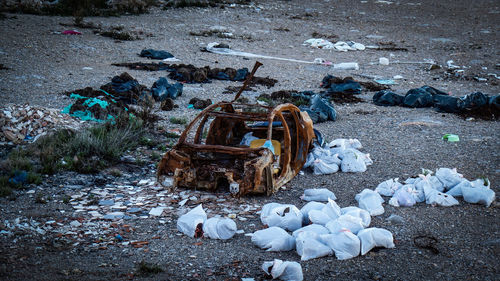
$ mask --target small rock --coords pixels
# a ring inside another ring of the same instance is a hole
[[[76,221],[72,221],[70,224],[70,226],[74,227],[78,227],[82,225],[80,222],[75,220]]]

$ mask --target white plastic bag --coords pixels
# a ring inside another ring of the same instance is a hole
[[[436,176],[441,182],[447,191],[462,181],[463,177],[463,175],[458,173],[456,169],[457,168],[452,169],[446,168],[440,168],[436,170]]]
[[[300,209],[301,212],[303,216],[303,225],[306,225],[310,223],[309,216],[309,212],[312,210],[321,210],[326,204],[318,202],[312,201],[310,202],[309,202]]]
[[[395,246],[393,241],[393,237],[391,232],[385,229],[372,227],[374,228],[368,228],[360,231],[357,236],[360,240],[361,244],[361,255],[365,255],[367,253],[372,249],[376,247],[394,248]]]
[[[472,186],[471,182],[466,179],[463,179],[460,183],[456,185],[445,193],[447,194],[456,197],[462,197],[462,187],[472,187]]]
[[[295,249],[295,238],[293,237],[281,228],[277,227],[269,227],[269,228],[257,231],[251,234],[246,234],[246,236],[251,236],[251,241],[259,247],[268,251],[289,251]]]
[[[179,217],[177,221],[177,229],[181,232],[190,237],[195,237],[195,233],[196,235],[201,237],[202,233],[198,233],[195,231],[202,231],[203,227],[203,223],[207,220],[207,216],[201,204],[196,207],[192,209],[187,213]]]
[[[358,207],[353,206],[349,206],[341,209],[341,214],[344,215],[349,215],[360,218],[362,221],[363,227],[366,228],[370,225],[371,221],[371,217],[369,212],[365,210]]]
[[[435,189],[440,192],[444,192],[444,186],[439,179],[435,176],[419,174],[419,178],[417,178],[413,184],[414,184],[417,190],[424,190],[423,185],[428,185],[434,189]]]
[[[320,235],[313,232],[305,231],[307,232],[302,232],[297,235],[296,242],[296,247],[297,253],[301,256],[301,260],[304,261],[325,256],[332,254],[332,249],[320,241]]]
[[[334,140],[327,145],[330,147],[339,147],[345,149],[352,148],[357,149],[361,149],[362,147],[362,145],[358,139],[336,139]]]
[[[395,192],[393,198],[397,198],[396,199],[398,203],[398,206],[409,207],[413,206],[413,205],[417,203],[412,193],[416,191],[410,187],[405,187],[409,185],[406,185],[401,188]]]
[[[357,152],[355,150],[351,149],[346,149],[343,153],[342,163],[341,164],[341,168],[342,172],[365,172],[367,168],[366,166],[365,159],[362,158],[364,157],[359,156]]]
[[[443,206],[451,206],[458,205],[459,203],[454,197],[438,191],[430,187],[425,186],[424,192],[425,194],[426,202],[427,204]]]
[[[361,218],[352,216],[350,215],[342,215],[335,220],[328,222],[325,226],[330,232],[334,234],[338,232],[346,229],[353,233],[353,234],[357,234],[360,230],[364,229],[363,223]]]
[[[213,239],[217,239],[226,240],[232,238],[235,234],[237,230],[236,224],[233,220],[229,218],[224,218],[214,217],[205,221],[203,225],[203,230],[204,236]]]
[[[303,166],[302,169],[305,169],[311,167],[315,160],[315,157],[312,152],[310,153],[308,153],[307,156],[306,161]]]
[[[337,164],[333,163],[329,164],[324,161],[321,159],[316,159],[312,164],[313,169],[313,173],[316,175],[325,175],[335,173],[339,170],[339,166]]]
[[[356,201],[358,201],[359,207],[366,210],[370,213],[371,216],[375,216],[380,215],[384,213],[384,209],[382,205],[383,202],[384,204],[384,199],[376,192],[372,190],[368,189],[364,189],[361,193],[358,193],[355,197]]]
[[[292,281],[303,281],[303,275],[302,268],[300,264],[296,262],[284,261],[277,259],[273,261],[264,262],[261,268],[268,274],[272,276],[273,279],[280,278],[281,280]]]
[[[390,179],[383,182],[378,185],[375,190],[377,192],[381,195],[384,196],[393,196],[396,190],[398,190],[402,185],[403,184],[399,183],[398,178],[393,178],[395,179]]]
[[[264,205],[261,215],[261,222],[269,227],[273,226],[277,226],[287,230],[293,231],[302,227],[303,216],[299,209],[293,205],[289,204],[282,204],[271,203]]]
[[[469,203],[482,204],[483,204],[488,207],[492,204],[491,203],[495,200],[495,193],[494,191],[487,187],[481,187],[463,186],[462,189],[462,194],[465,201]]]
[[[359,255],[361,246],[360,239],[354,234],[347,230],[343,230],[333,234],[321,235],[320,239],[335,252],[335,256],[340,260],[350,259]]]
[[[308,189],[304,190],[304,194],[300,197],[302,200],[309,201],[323,201],[327,203],[328,199],[335,200],[337,199],[334,193],[326,188],[318,188],[316,189]]]
[[[313,223],[324,225],[330,221],[338,218],[341,214],[340,208],[336,203],[334,200],[328,199],[328,203],[320,210],[311,210],[309,213],[309,220]]]
[[[308,231],[309,232],[313,232],[319,235],[324,234],[328,234],[329,232],[329,230],[324,226],[317,224],[310,224],[294,231],[292,234],[293,237],[297,238],[297,237],[299,233]]]
[[[240,145],[246,146],[250,146],[251,141],[258,139],[257,137],[253,136],[253,133],[251,132],[249,132],[245,134],[240,143]]]

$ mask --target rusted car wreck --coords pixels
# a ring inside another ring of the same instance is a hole
[[[273,107],[225,102],[221,102],[212,105],[203,110],[187,127],[180,137],[178,143],[162,157],[158,167],[158,176],[161,183],[164,176],[174,176],[174,187],[183,187],[215,191],[219,190],[230,191],[233,195],[238,197],[247,194],[263,194],[270,195],[293,178],[300,170],[305,162],[314,136],[312,122],[307,113],[301,111],[292,104],[283,104]]]

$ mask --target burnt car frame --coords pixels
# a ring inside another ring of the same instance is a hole
[[[294,177],[300,170],[304,164],[314,136],[312,121],[306,112],[301,112],[294,104],[282,104],[275,107],[264,106],[257,104],[243,104],[232,102],[220,102],[207,107],[188,125],[175,146],[163,156],[159,163],[157,175],[160,183],[163,176],[174,176],[173,186],[214,191],[230,191],[234,196],[239,197],[248,194],[263,194],[270,195],[275,192]],[[242,141],[249,132],[255,140],[250,146],[243,145]]]

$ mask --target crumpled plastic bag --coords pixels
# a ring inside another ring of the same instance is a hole
[[[452,169],[446,168],[440,168],[436,170],[436,174],[435,175],[443,184],[446,190],[450,189],[461,182],[463,178],[463,175],[458,173],[456,169],[457,168]]]
[[[330,232],[331,233],[336,233],[343,230],[344,229],[346,229],[355,234],[357,234],[360,230],[364,229],[363,222],[361,218],[352,216],[347,214],[346,215],[342,215],[336,219],[327,223],[325,226]]]
[[[261,268],[274,279],[280,278],[281,280],[292,281],[303,281],[303,274],[301,265],[297,262],[283,261],[279,259],[275,259],[274,261],[267,261],[263,263]]]
[[[253,136],[253,132],[249,132],[245,134],[240,143],[240,145],[244,146],[248,146],[249,147],[251,142],[258,139],[257,137]]]
[[[365,172],[367,168],[366,163],[364,157],[361,157],[355,150],[351,149],[346,149],[343,153],[341,168],[342,172]]]
[[[428,185],[434,189],[435,189],[440,192],[444,192],[444,186],[442,182],[438,179],[438,177],[427,174],[428,175],[419,174],[419,176],[414,182],[415,188],[419,190],[423,190],[424,188],[423,187],[424,185]]]
[[[226,240],[232,238],[235,234],[237,230],[236,224],[233,220],[229,218],[224,218],[214,217],[205,221],[203,225],[203,232],[204,236],[213,239],[217,239]]]
[[[269,228],[257,231],[251,234],[246,234],[246,236],[251,236],[251,241],[259,247],[268,251],[289,251],[295,249],[295,238],[293,237],[281,228],[277,227],[269,227]]]
[[[395,246],[393,240],[393,236],[391,232],[385,229],[373,227],[372,228],[368,228],[360,231],[357,236],[360,240],[361,244],[361,255],[365,255],[367,253],[372,249],[376,247],[394,248]]]
[[[326,256],[332,254],[332,249],[320,241],[320,235],[316,233],[307,231],[306,232],[302,232],[297,235],[296,242],[296,248],[297,252],[301,257],[301,261],[306,261],[312,259]]]
[[[393,178],[395,179],[391,179],[384,181],[378,185],[375,189],[376,192],[383,196],[393,196],[396,190],[397,190],[403,185],[398,181],[399,179],[397,178]]]
[[[328,199],[328,203],[320,210],[313,210],[309,211],[309,220],[313,223],[324,225],[330,221],[338,218],[341,214],[340,208],[336,203],[334,200]]]
[[[321,159],[316,159],[312,164],[313,169],[313,173],[316,175],[324,175],[336,173],[339,169],[338,165],[334,163],[330,164],[327,163]]]
[[[358,201],[359,207],[366,210],[370,213],[371,216],[375,216],[380,215],[384,213],[384,208],[381,203],[384,203],[384,199],[376,192],[372,190],[368,189],[364,189],[361,193],[358,193],[355,197],[356,201]]]
[[[425,185],[424,190],[426,201],[427,204],[443,206],[451,206],[458,205],[459,203],[453,196],[440,192],[430,187],[426,186]]]
[[[469,203],[479,204],[483,204],[488,207],[492,204],[491,203],[495,200],[495,192],[492,190],[487,186],[477,187],[473,187],[473,185],[469,185],[471,186],[463,186],[461,189],[463,197],[464,200]]]
[[[190,237],[201,237],[203,233],[202,232],[204,222],[207,220],[207,216],[201,204],[196,207],[192,209],[187,213],[179,217],[177,221],[177,229],[181,232]]]
[[[304,193],[300,198],[305,201],[323,201],[327,203],[328,199],[335,200],[337,199],[334,193],[328,189],[326,188],[318,188],[316,189],[308,189],[304,190]]]
[[[326,204],[314,201],[310,201],[312,202],[309,202],[300,209],[300,210],[303,215],[303,225],[306,225],[310,223],[309,216],[309,212],[312,210],[321,210]]]
[[[345,149],[353,148],[354,149],[360,149],[363,147],[362,146],[361,142],[357,139],[336,139],[332,141],[327,145],[331,148],[335,147],[339,147]]]
[[[472,182],[466,179],[463,179],[460,183],[454,186],[453,188],[446,192],[446,194],[456,197],[460,197],[463,196],[462,191],[462,187],[475,188],[485,188],[489,189],[490,187],[490,183],[488,179],[477,179],[473,181]]]
[[[320,238],[322,242],[331,248],[334,252],[336,257],[340,260],[344,260],[352,258],[358,256],[360,253],[361,244],[360,239],[356,235],[351,232],[347,230],[343,230],[333,234],[321,235]]]
[[[398,205],[398,206],[409,207],[410,207],[416,204],[416,201],[413,195],[412,195],[415,190],[410,187],[406,187],[410,185],[406,185],[396,191],[393,197],[394,198],[396,198]]]
[[[371,221],[371,217],[369,212],[365,210],[358,207],[353,206],[349,206],[341,209],[341,214],[344,215],[348,215],[360,218],[362,220],[362,224],[364,228],[366,228],[370,225]]]
[[[317,224],[310,224],[294,231],[292,234],[293,237],[297,238],[297,237],[299,233],[308,231],[309,232],[313,232],[319,235],[323,234],[327,234],[330,233],[328,229],[324,226]]]
[[[265,225],[270,226],[275,226],[280,227],[287,230],[293,231],[302,227],[303,216],[299,209],[293,205],[289,204],[282,204],[274,205],[277,203],[271,203],[264,205],[261,215],[261,222]]]

